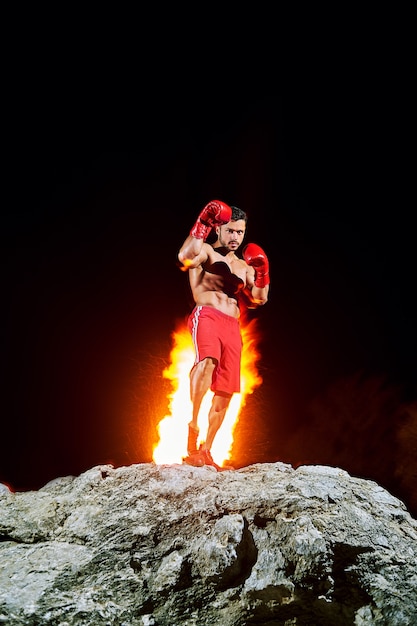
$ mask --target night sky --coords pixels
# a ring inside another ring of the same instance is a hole
[[[30,118],[17,127],[7,144],[2,236],[1,380],[2,416],[0,480],[16,490],[37,489],[53,478],[82,472],[104,462],[118,466],[151,461],[158,421],[167,413],[169,384],[161,375],[169,360],[172,332],[190,311],[187,277],[177,268],[176,253],[205,203],[216,198],[243,208],[250,214],[246,239],[262,246],[270,259],[271,286],[269,303],[255,313],[261,335],[259,368],[264,382],[248,400],[238,425],[234,463],[237,467],[258,462],[315,463],[340,467],[359,477],[375,480],[403,500],[416,517],[417,503],[411,486],[417,477],[417,332],[415,228],[415,192],[410,197],[411,169],[400,137],[402,128],[401,111],[368,99],[327,100],[323,102],[260,96],[237,102],[207,101],[203,108],[194,103],[149,102],[129,129],[111,124],[112,137],[124,137],[114,148],[105,131],[97,142],[89,131],[89,118],[71,122],[43,111],[36,126]]]

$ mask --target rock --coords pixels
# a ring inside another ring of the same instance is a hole
[[[195,468],[185,465],[157,465],[150,463],[115,468],[110,465],[97,466],[79,476],[58,478],[36,491],[14,493],[4,487],[0,491],[0,622],[12,626],[177,626],[238,626],[271,624],[320,626],[385,624],[395,626],[417,624],[417,523],[409,514],[404,504],[372,481],[352,477],[341,469],[323,466],[303,466],[296,469],[282,463],[258,464],[232,471],[217,472],[209,467]]]

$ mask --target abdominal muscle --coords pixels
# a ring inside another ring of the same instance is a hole
[[[220,274],[215,274],[203,270],[202,266],[189,269],[189,279],[193,298],[196,306],[210,306],[223,313],[237,319],[239,318],[240,314],[237,298],[232,297],[224,292],[224,279]],[[240,276],[242,281],[244,276]]]
[[[240,313],[238,305],[236,300],[221,292],[205,291],[197,295],[199,296],[194,296],[196,306],[210,306],[220,311],[225,314],[235,318],[239,318]]]

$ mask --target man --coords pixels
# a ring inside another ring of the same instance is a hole
[[[244,239],[248,214],[236,207],[231,207],[219,200],[213,200],[205,206],[179,251],[178,258],[184,270],[188,272],[191,291],[195,306],[188,319],[188,326],[193,340],[196,357],[190,376],[190,394],[193,407],[188,436],[188,456],[183,459],[185,463],[195,466],[211,465],[217,470],[223,469],[214,462],[210,451],[215,437],[223,421],[233,393],[240,392],[240,377],[242,342],[239,322],[240,310],[244,297],[249,298],[249,305],[254,308],[267,302],[269,290],[269,264],[265,253],[258,245],[251,243],[245,246],[242,260],[236,254]],[[208,418],[208,429],[205,440],[197,450],[197,441],[199,436],[198,417],[202,400],[210,387],[214,394]],[[214,227],[217,238],[212,245],[205,241]]]

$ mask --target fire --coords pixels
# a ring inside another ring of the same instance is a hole
[[[192,411],[192,406],[190,398],[189,374],[194,362],[195,355],[191,337],[185,322],[181,322],[172,334],[173,346],[170,355],[170,364],[163,372],[163,376],[171,381],[173,390],[169,395],[169,406],[170,414],[164,417],[158,424],[159,441],[153,449],[153,461],[158,464],[173,464],[182,463],[182,458],[187,455],[188,424],[191,419]],[[234,430],[238,422],[240,412],[246,402],[246,398],[262,383],[262,379],[257,370],[257,365],[260,355],[257,347],[259,336],[256,327],[256,319],[245,321],[242,317],[241,326],[243,345],[241,367],[241,393],[233,395],[224,421],[214,441],[211,452],[215,461],[220,465],[229,459],[232,450]],[[199,421],[200,434],[204,437],[207,431],[208,421],[208,414],[213,394],[209,389],[200,408]]]

